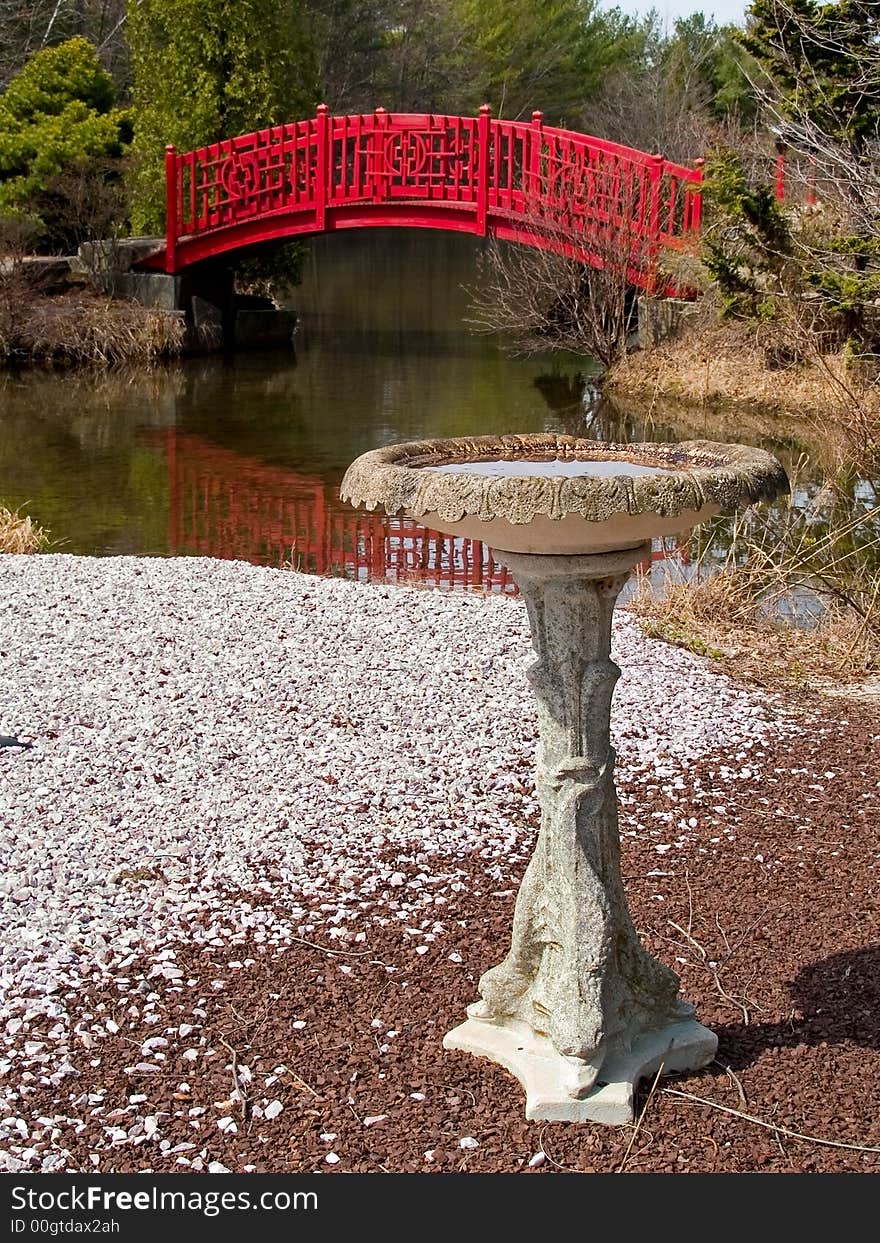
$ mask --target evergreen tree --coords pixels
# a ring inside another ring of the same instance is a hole
[[[84,38],[75,38],[33,54],[0,97],[0,214],[27,222],[36,236],[52,242],[56,230],[49,198],[62,176],[83,173],[91,166],[98,168],[101,179],[114,175],[105,165],[122,155],[124,140],[131,137],[126,114],[114,108],[114,86],[108,74],[100,67],[94,47]],[[63,201],[54,205],[63,215]]]
[[[389,18],[389,0],[304,0],[304,10],[310,38],[314,47],[316,70],[322,100],[333,113],[347,112],[352,113],[371,111],[380,104],[390,105],[380,98],[375,88],[375,79],[386,45],[386,32],[393,23]]]
[[[162,163],[165,144],[173,143],[182,151],[266,126],[291,121],[312,112],[317,100],[314,62],[299,0],[181,0],[129,0],[128,35],[132,55],[135,159],[132,174],[132,224],[137,232],[160,232],[164,223],[164,180]]]
[[[496,115],[511,118],[527,118],[533,109],[542,110],[549,123],[575,123],[583,110],[584,101],[597,88],[609,67],[619,61],[625,50],[628,27],[620,25],[617,13],[602,14],[596,0],[453,0],[456,23],[461,29],[463,55],[471,62],[468,76],[471,106],[489,101]]]
[[[759,100],[776,133],[790,146],[794,168],[800,155],[810,169],[818,204],[815,210],[798,203],[796,195],[782,207],[775,203],[772,184],[751,184],[736,156],[721,151],[709,164],[707,186],[709,228],[703,239],[707,268],[719,284],[726,310],[771,322],[787,314],[814,350],[846,349],[848,355],[875,355],[880,347],[880,16],[877,0],[842,0],[838,3],[818,3],[814,0],[754,0],[742,42],[766,75],[758,85]]]

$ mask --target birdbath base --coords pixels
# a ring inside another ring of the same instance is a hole
[[[527,673],[537,700],[539,732],[536,781],[542,812],[540,833],[516,900],[510,949],[504,961],[483,974],[479,984],[480,1000],[468,1007],[468,1020],[444,1037],[444,1047],[486,1056],[510,1070],[526,1088],[528,1119],[623,1123],[633,1120],[633,1095],[639,1079],[654,1072],[695,1070],[712,1060],[718,1038],[693,1019],[694,1009],[679,997],[679,976],[644,949],[630,917],[620,871],[620,847],[610,728],[611,698],[620,670],[609,657],[614,603],[634,564],[650,554],[650,543],[632,548],[590,555],[550,555],[497,552],[511,570],[527,605],[536,660]]]
[[[662,1073],[691,1071],[703,1067],[716,1055],[718,1037],[694,1019],[672,1024],[664,1029],[647,1032],[636,1040],[630,1053],[613,1055],[603,1063],[599,1078],[587,1096],[580,1099],[571,1096],[572,1061],[558,1053],[548,1037],[539,1035],[526,1023],[513,1020],[504,1025],[470,1018],[444,1036],[443,1047],[448,1050],[458,1050],[489,1059],[505,1068],[518,1079],[526,1093],[526,1120],[535,1121],[596,1122],[620,1126],[634,1121],[634,1093],[640,1080],[654,1075],[662,1068]]]

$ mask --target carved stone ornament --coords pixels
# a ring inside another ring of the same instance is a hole
[[[445,1036],[444,1046],[488,1057],[509,1069],[526,1088],[528,1119],[625,1123],[633,1120],[633,1093],[640,1078],[657,1072],[697,1070],[714,1057],[718,1038],[694,1019],[692,1006],[680,999],[678,975],[645,951],[632,924],[620,872],[620,845],[610,728],[611,697],[621,670],[609,659],[613,606],[634,564],[651,555],[648,537],[665,531],[668,519],[691,525],[711,513],[788,492],[788,479],[776,459],[757,449],[699,441],[675,445],[617,445],[562,436],[534,435],[416,442],[364,454],[348,469],[341,491],[352,503],[441,520],[440,530],[472,534],[493,544],[498,531],[508,542],[500,556],[510,568],[526,602],[536,660],[528,674],[537,699],[539,728],[536,781],[542,812],[540,835],[516,900],[510,951],[501,963],[484,973],[466,1021]],[[621,475],[541,474],[547,462],[621,462]],[[520,475],[468,473],[468,463],[522,462]],[[623,473],[628,464],[647,469],[635,475]],[[616,538],[616,549],[599,551]],[[460,464],[462,471],[435,469]]]
[[[485,522],[501,517],[513,524],[529,524],[540,514],[556,519],[575,513],[590,522],[602,522],[619,513],[673,516],[711,504],[727,509],[772,498],[789,489],[785,471],[773,456],[758,448],[701,441],[674,444],[646,443],[624,445],[553,434],[529,434],[418,441],[386,447],[363,454],[348,468],[341,489],[341,498],[371,511],[380,505],[391,515],[405,511],[417,519],[434,512],[447,522],[459,522],[472,515]],[[435,467],[526,460],[533,462],[618,462],[653,467],[655,472],[638,475],[499,476],[437,471]]]
[[[620,670],[609,657],[614,603],[635,562],[650,554],[650,545],[626,552],[583,556],[504,555],[526,601],[536,659],[528,674],[537,699],[539,726],[536,784],[542,810],[540,834],[516,901],[511,948],[504,961],[484,974],[479,983],[480,1000],[468,1008],[468,1021],[447,1035],[444,1045],[491,1057],[518,1076],[527,1090],[527,1118],[631,1122],[635,1084],[663,1064],[666,1070],[698,1069],[714,1056],[718,1039],[693,1019],[693,1008],[678,999],[679,977],[643,949],[631,920],[620,874],[620,845],[610,728],[610,702]]]

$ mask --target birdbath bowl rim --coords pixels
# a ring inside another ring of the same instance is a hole
[[[753,447],[696,440],[673,443],[618,443],[557,434],[532,434],[420,440],[375,449],[360,456],[348,468],[339,491],[342,499],[371,510],[381,507],[391,516],[405,512],[427,527],[455,536],[481,540],[500,552],[554,555],[582,555],[636,547],[653,538],[682,533],[720,512],[770,499],[790,491],[785,470],[771,454]]]

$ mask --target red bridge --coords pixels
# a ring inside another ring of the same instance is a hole
[[[633,284],[672,293],[657,275],[657,258],[663,248],[679,248],[700,228],[702,163],[690,168],[630,148],[543,124],[541,113],[534,113],[531,122],[495,120],[485,104],[477,117],[377,112],[363,115],[330,116],[322,104],[315,118],[265,129],[180,154],[172,147],[166,148],[167,244],[139,265],[174,274],[206,259],[281,239],[351,228],[398,226],[451,230],[539,246],[602,268],[611,256],[626,256]]]

